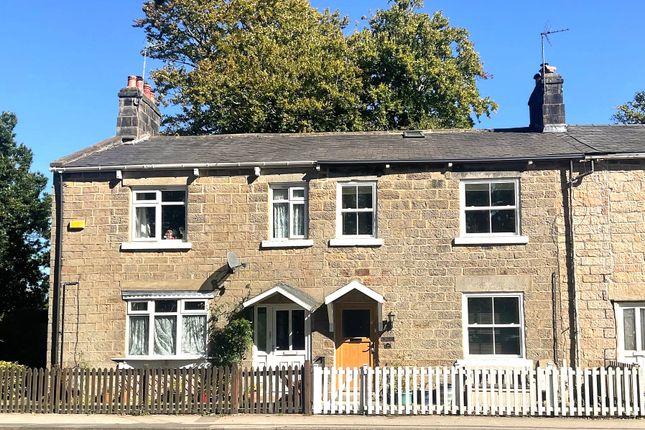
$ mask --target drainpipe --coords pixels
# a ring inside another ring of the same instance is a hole
[[[60,318],[61,284],[62,254],[62,237],[63,215],[63,173],[58,171],[58,175],[54,174],[55,202],[56,213],[55,244],[55,265],[53,273],[54,277],[53,284],[54,289],[53,294],[52,324],[51,351],[50,360],[52,366],[56,366],[62,363],[59,359]]]
[[[574,354],[572,367],[578,366],[580,362],[579,327],[579,309],[577,297],[577,277],[576,264],[575,241],[575,231],[573,211],[573,188],[575,183],[580,183],[583,178],[595,172],[595,165],[594,160],[590,161],[591,165],[591,169],[574,177],[573,160],[570,159],[568,189],[568,204],[569,234],[570,247],[571,249],[570,262],[572,277],[571,295],[570,299],[573,303],[573,317],[574,323],[572,340],[574,344]]]

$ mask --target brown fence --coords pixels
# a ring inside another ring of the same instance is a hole
[[[293,367],[250,369],[235,366],[230,367],[192,369],[159,369],[155,368],[122,370],[114,369],[0,369],[0,413],[28,413],[171,414],[292,413],[311,413],[311,367],[308,361],[304,367]]]

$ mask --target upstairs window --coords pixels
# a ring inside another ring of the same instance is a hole
[[[186,189],[147,189],[133,191],[132,209],[133,221],[133,241],[186,241]]]
[[[376,183],[344,183],[338,185],[337,236],[341,238],[372,238],[376,237]]]
[[[462,204],[461,225],[462,237],[472,236],[516,236],[520,234],[519,206],[519,183],[515,178],[508,180],[490,180],[462,181],[461,186],[461,200]]]
[[[283,185],[276,185],[271,187],[270,191],[271,209],[271,240],[278,240],[305,239],[307,235],[307,196],[306,187],[299,185],[295,186]]]

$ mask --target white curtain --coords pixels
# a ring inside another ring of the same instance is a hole
[[[288,207],[288,203],[274,203],[273,219],[274,229],[274,238],[289,238]]]
[[[183,318],[183,329],[182,352],[186,354],[197,355],[205,355],[206,335],[206,316],[200,315],[185,315]]]
[[[155,233],[155,207],[136,207],[136,232],[137,238],[149,238],[154,237]]]
[[[148,316],[131,316],[130,319],[129,346],[129,355],[148,355],[148,326],[149,320]]]
[[[156,316],[154,324],[154,355],[175,355],[176,323],[176,316]]]
[[[304,204],[293,204],[293,234],[300,236],[304,236]]]

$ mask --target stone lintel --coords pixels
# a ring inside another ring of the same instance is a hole
[[[496,292],[500,291],[517,292],[525,292],[531,287],[531,276],[527,275],[484,275],[480,276],[456,276],[455,292]]]

